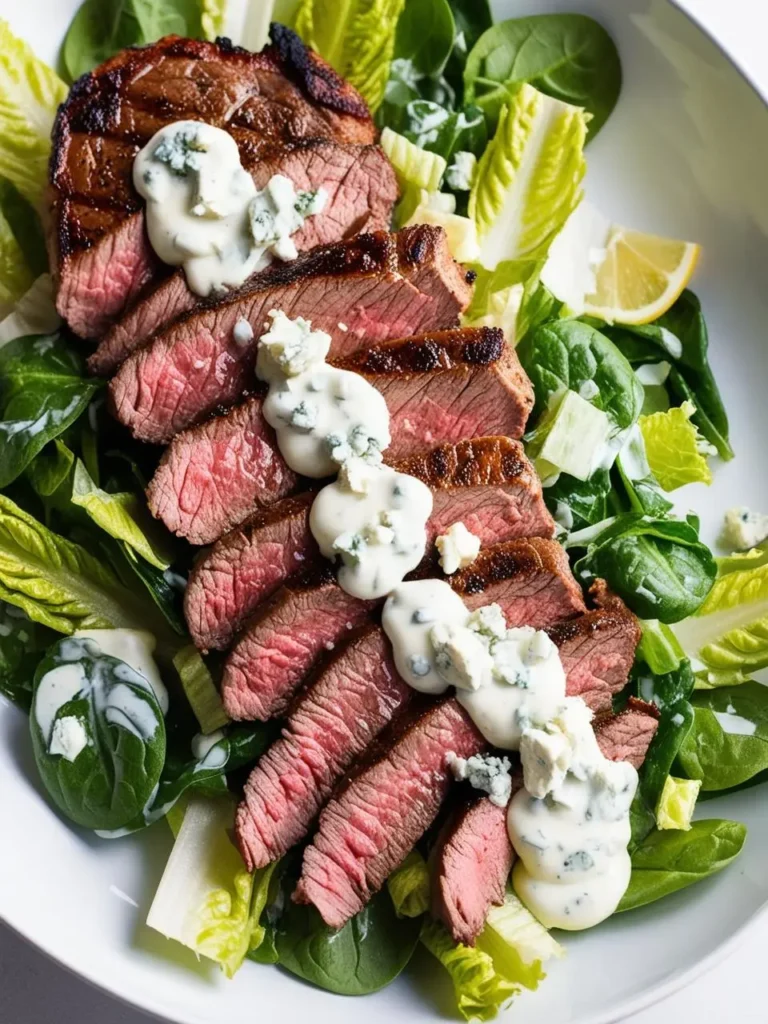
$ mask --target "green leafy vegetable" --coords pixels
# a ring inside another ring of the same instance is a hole
[[[582,110],[552,99],[525,83],[511,94],[501,109],[495,134],[480,160],[469,199],[469,215],[475,220],[481,247],[480,264],[491,270],[504,260],[544,258],[553,240],[581,199],[581,183],[585,170],[583,148],[586,136],[586,121]]]
[[[5,496],[0,495],[0,598],[24,610],[30,618],[60,632],[70,633],[83,628],[146,628],[158,635],[156,616],[148,615],[146,603],[121,583],[106,562],[80,546],[49,530]]]
[[[16,479],[48,442],[57,437],[81,416],[94,396],[103,387],[103,383],[84,376],[82,361],[60,335],[20,337],[0,347],[0,399],[4,415],[0,423],[0,443],[3,449],[3,458],[0,464],[0,487],[5,487]]]
[[[583,482],[562,473],[557,480],[546,488],[545,495],[547,506],[563,532],[568,533],[600,523],[607,518],[607,498],[611,488],[610,476],[604,469],[593,474],[589,481]]]
[[[295,22],[295,29],[308,45],[315,49],[344,77],[361,93],[374,112],[380,105],[384,96],[395,46],[395,31],[406,0],[302,0]]]
[[[716,575],[716,563],[708,548],[698,540],[697,531],[687,522],[655,519],[635,513],[628,513],[618,517],[588,545],[586,554],[576,563],[574,570],[577,576],[587,584],[596,578],[603,578],[641,618],[655,618],[664,623],[674,623],[694,613],[709,593]]]
[[[636,424],[629,429],[616,461],[616,467],[622,488],[627,497],[628,507],[622,510],[635,511],[659,518],[666,517],[674,505],[664,496],[658,481],[654,475],[648,462],[644,438],[639,426]],[[614,498],[618,500],[619,488],[614,493]]]
[[[768,665],[768,550],[760,548],[718,560],[718,576],[709,595],[695,616],[677,625],[675,631],[682,646],[697,663],[697,677],[704,686],[722,686],[741,682]]]
[[[142,813],[153,794],[164,764],[166,743],[163,715],[153,690],[145,677],[117,659],[102,653],[98,645],[86,639],[66,638],[57,643],[39,665],[35,678],[30,724],[36,763],[48,792],[64,814],[82,826],[97,829],[118,829]]]
[[[397,916],[388,892],[382,891],[373,897],[364,909],[337,931],[326,926],[315,908],[289,902],[277,927],[276,944],[280,965],[292,973],[327,990],[344,995],[364,995],[381,989],[397,977],[411,958],[419,937],[419,920]]]
[[[40,216],[37,211],[12,182],[0,177],[0,210],[7,221],[23,255],[23,260],[33,280],[47,273],[49,265],[44,232]]]
[[[198,650],[190,643],[177,651],[173,658],[173,663],[178,673],[187,698],[203,732],[210,733],[228,723],[229,719],[224,710],[219,693],[213,681],[210,671]]]
[[[643,436],[650,469],[663,489],[668,492],[690,483],[697,482],[711,484],[712,474],[702,449],[702,440],[690,418],[696,408],[687,401],[681,406],[640,418],[639,427]]]
[[[752,680],[737,686],[696,692],[692,699],[694,710],[693,724],[679,752],[678,761],[688,779],[701,780],[703,791],[722,791],[740,785],[768,768],[768,689]]]
[[[482,107],[492,122],[497,119],[510,94],[522,83],[526,82],[554,98],[585,109],[593,116],[589,126],[590,137],[594,137],[606,121],[617,101],[621,87],[621,67],[616,47],[607,32],[595,20],[579,14],[555,14],[516,18],[496,24],[484,33],[469,54],[464,74],[466,100]]]
[[[26,263],[23,252],[11,225],[0,204],[0,316],[5,316],[11,312],[15,303],[32,285],[33,277]]]
[[[430,901],[430,883],[428,867],[423,857],[417,850],[413,850],[401,865],[387,878],[387,888],[398,916],[419,917],[428,910]]]
[[[484,116],[478,108],[470,107],[456,111],[451,111],[432,101],[419,99],[409,102],[401,108],[395,117],[388,119],[387,125],[421,148],[436,153],[450,163],[455,153],[459,151],[469,152],[477,156],[481,155],[487,143],[488,135]]]
[[[632,327],[603,328],[635,367],[664,360],[672,365],[666,384],[677,405],[689,400],[697,410],[691,418],[705,439],[717,448],[721,458],[728,460],[734,456],[730,446],[728,419],[716,382],[708,361],[708,332],[699,300],[693,292],[685,290],[670,310],[652,324]]]
[[[32,698],[34,674],[43,652],[54,641],[56,634],[29,619],[22,610],[0,601],[0,694],[10,700],[23,710],[29,711]]]
[[[560,304],[539,280],[544,260],[508,260],[500,263],[492,272],[478,265],[474,268],[477,275],[472,300],[464,316],[464,323],[471,326],[493,326],[502,328],[510,344],[515,345],[533,328],[539,324],[558,315]]]
[[[444,75],[458,95],[463,92],[463,76],[468,54],[483,33],[494,24],[488,0],[449,0],[454,17],[456,30],[453,49]]]
[[[739,854],[743,847],[747,831],[743,824],[724,820],[701,820],[693,823],[691,831],[664,831],[654,830],[632,854],[632,874],[629,886],[617,909],[620,912],[641,907],[712,875],[727,867]]]
[[[69,447],[57,438],[44,447],[28,466],[26,472],[27,478],[38,495],[43,498],[50,498],[63,486],[70,476],[76,457]]]
[[[667,625],[656,620],[639,620],[642,631],[641,640],[637,650],[637,656],[647,664],[652,673],[659,675],[676,671],[686,657],[674,633]]]
[[[172,553],[168,538],[151,517],[143,501],[131,492],[109,493],[95,485],[82,461],[78,460],[74,471],[71,500],[76,505],[84,509],[90,518],[110,536],[127,544],[155,568],[162,570],[167,569],[172,559]]]
[[[666,780],[659,801],[656,814],[657,827],[661,830],[672,829],[690,831],[692,827],[692,817],[701,785],[700,781],[674,778],[671,774]]]
[[[602,467],[607,447],[612,436],[613,424],[606,413],[582,397],[575,391],[567,390],[553,402],[534,430],[528,437],[528,454],[534,461],[535,467],[545,486],[561,473],[565,473],[583,482],[588,481],[595,472]]]
[[[454,17],[448,0],[407,0],[397,23],[394,54],[397,59],[409,60],[417,73],[424,76],[437,77],[442,74],[454,45],[455,27]]]
[[[0,347],[15,339],[35,335],[50,335],[57,331],[62,322],[54,306],[52,277],[47,273],[39,276],[15,304],[13,310],[0,321]]]
[[[61,51],[62,64],[71,82],[126,47],[147,44],[169,34],[199,38],[213,38],[223,26],[223,4],[196,0],[84,0],[69,26]]]
[[[9,180],[34,207],[41,208],[48,179],[48,161],[51,144],[51,130],[58,105],[64,101],[68,89],[53,71],[35,57],[32,50],[26,43],[14,36],[5,20],[0,19],[0,177]]]

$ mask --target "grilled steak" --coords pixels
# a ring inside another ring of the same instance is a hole
[[[392,661],[388,642],[378,626],[368,625],[344,643],[297,701],[286,722],[283,733],[260,760],[246,783],[244,798],[237,812],[235,830],[239,847],[249,871],[262,867],[281,856],[301,839],[331,793],[334,783],[380,732],[407,704],[413,691],[400,679]]]
[[[472,946],[483,927],[491,906],[503,903],[508,879],[515,857],[508,833],[506,808],[498,806],[485,796],[463,804],[454,812],[441,833],[431,861],[431,909],[434,916],[443,922],[457,942]]]
[[[502,902],[514,857],[506,826],[506,809],[497,807],[486,796],[459,807],[441,834],[435,853],[432,874],[432,911],[447,927],[457,942],[472,945],[482,929],[491,906]],[[656,708],[632,697],[626,710],[617,715],[607,713],[594,721],[595,732],[603,754],[611,760],[627,760],[637,768],[641,765],[658,725]],[[518,776],[512,780],[518,783],[522,780]]]
[[[198,562],[190,576],[185,596],[186,619],[193,639],[200,649],[225,648],[263,599],[268,598],[291,573],[291,564],[319,557],[307,523],[311,494],[288,499],[258,513],[239,528],[222,537]],[[428,526],[428,541],[460,519],[487,545],[524,536],[552,536],[553,522],[543,503],[541,486],[519,443],[506,438],[483,438],[454,445],[443,445],[422,456],[399,462],[397,467],[422,479],[433,490],[433,513]],[[289,551],[281,552],[285,536],[290,536]],[[284,507],[288,509],[290,528],[283,521]]]
[[[51,164],[52,261],[58,280],[57,309],[78,334],[97,337],[144,285],[161,273],[144,232],[142,203],[131,181],[133,158],[158,129],[173,120],[198,119],[229,130],[237,140],[246,167],[251,167],[279,143],[289,145],[303,139],[328,139],[343,143],[372,144],[376,133],[369,112],[359,94],[285,28],[273,30],[274,44],[257,55],[232,46],[227,39],[211,43],[169,36],[148,47],[126,49],[77,82],[59,111],[54,128]]]
[[[385,344],[338,362],[341,366],[363,374],[386,398],[391,414],[392,443],[387,452],[388,462],[424,449],[437,441],[456,442],[482,433],[482,426],[513,437],[521,436],[532,398],[531,387],[512,349],[507,348],[501,330],[464,328]],[[261,397],[255,396],[230,411],[175,436],[164,456],[148,489],[149,509],[173,532],[196,544],[209,544],[245,519],[256,508],[266,506],[290,493],[296,486],[295,476],[287,469],[275,444],[274,432],[263,422]]]
[[[222,677],[222,696],[227,713],[235,720],[268,719],[284,712],[297,686],[326,647],[342,640],[350,627],[364,621],[379,602],[362,602],[346,594],[337,584],[330,565],[287,582],[270,601],[261,606],[228,657]],[[494,601],[500,604],[510,625],[533,624],[540,627],[585,611],[580,589],[572,577],[564,551],[555,541],[534,538],[507,542],[482,551],[472,567],[449,578],[450,583],[471,609]]]
[[[614,761],[629,761],[636,769],[642,765],[651,742],[657,730],[659,714],[657,707],[636,698],[630,698],[627,707],[621,712],[615,715],[610,712],[603,713],[595,719],[594,728],[601,749],[605,757]]]
[[[368,344],[454,324],[471,296],[465,273],[451,258],[443,229],[419,225],[391,235],[381,232],[313,250],[286,264],[274,264],[242,287],[215,301],[207,301],[159,332],[147,346],[128,357],[110,384],[110,401],[116,417],[142,439],[161,443],[220,407],[233,404],[252,384],[257,340],[270,309],[282,309],[289,316],[303,315],[332,336],[331,354],[338,358],[358,347],[364,337]],[[252,325],[255,337],[249,344],[238,344],[233,333],[236,322],[243,317]]]
[[[322,187],[329,196],[322,213],[309,218],[293,239],[299,251],[353,237],[359,233],[389,229],[393,204],[397,197],[397,185],[391,166],[380,147],[371,145],[343,145],[323,139],[309,139],[275,146],[268,154],[260,154],[258,162],[249,169],[258,187],[263,188],[274,174],[279,173],[289,177],[297,188],[310,190]],[[154,332],[197,306],[201,299],[188,289],[183,271],[177,270],[143,292],[106,335],[88,362],[92,372],[103,375],[111,373],[132,352],[142,347]]]
[[[618,597],[610,593],[604,581],[597,581],[589,592],[597,608],[574,620],[556,624],[546,630],[560,649],[560,654],[569,682],[569,694],[581,696],[596,714],[611,710],[612,695],[622,689],[627,681],[641,633],[637,619]]]
[[[332,798],[321,813],[318,831],[304,853],[302,873],[294,897],[298,901],[314,904],[327,924],[339,928],[368,902],[433,821],[450,786],[450,773],[444,762],[449,749],[466,758],[486,747],[483,739],[455,700],[447,699],[421,706],[416,714],[402,716],[395,725],[391,744],[359,770]]]

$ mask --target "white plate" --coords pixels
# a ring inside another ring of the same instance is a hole
[[[612,32],[622,56],[625,84],[619,106],[589,152],[588,195],[611,217],[641,228],[701,242],[705,251],[693,285],[703,300],[712,338],[712,361],[728,405],[737,460],[718,469],[714,488],[691,487],[681,501],[701,512],[706,538],[714,539],[725,507],[738,502],[768,511],[768,475],[764,471],[768,416],[764,379],[768,295],[763,274],[768,263],[768,203],[764,185],[768,154],[768,115],[760,99],[719,50],[690,20],[664,0],[497,0],[496,16],[569,9],[597,16]],[[109,844],[68,826],[50,809],[37,780],[24,717],[9,706],[0,706],[0,917],[43,950],[79,974],[130,1003],[182,1024],[211,1024],[225,1020],[279,1019],[289,1024],[311,1017],[316,1024],[353,1024],[363,1012],[368,1024],[389,1024],[401,1014],[413,1022],[453,1017],[450,992],[440,970],[415,964],[396,985],[361,1002],[319,992],[274,969],[247,964],[233,982],[147,929],[143,922],[171,844],[163,823],[140,836]],[[742,858],[731,870],[646,910],[620,916],[591,933],[564,937],[570,955],[553,969],[538,993],[519,999],[506,1018],[529,1024],[606,1024],[635,1011],[689,980],[755,919],[768,899],[763,850],[768,846],[768,819],[759,789],[705,804],[706,816],[731,817],[748,823],[751,834]],[[77,0],[0,0],[0,11],[45,59],[52,59]]]

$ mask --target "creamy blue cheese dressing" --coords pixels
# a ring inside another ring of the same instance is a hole
[[[302,226],[307,217],[321,212],[328,198],[324,190],[296,191],[291,180],[282,175],[274,175],[263,190],[258,191],[249,173],[242,167],[237,143],[228,132],[203,122],[178,120],[160,129],[134,158],[133,182],[146,202],[146,224],[151,245],[163,263],[183,267],[190,289],[202,297],[236,287],[254,272],[269,264],[273,257],[288,261],[298,255],[292,237]]]

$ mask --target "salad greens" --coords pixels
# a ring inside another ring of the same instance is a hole
[[[589,135],[593,138],[604,124],[616,104],[621,87],[621,65],[616,47],[605,29],[592,19],[578,14],[534,15],[512,19],[490,27],[480,38],[468,56],[464,72],[466,101],[478,103],[492,122],[498,119],[511,94],[521,83],[528,83],[554,98],[585,109],[590,113]]]
[[[696,408],[687,400],[682,406],[672,408],[667,411],[642,416],[639,422],[649,466],[654,476],[663,489],[668,492],[690,483],[699,482],[709,485],[712,481],[712,473],[705,456],[710,446],[702,440],[691,420]],[[712,448],[712,453],[716,453],[716,449]]]
[[[57,637],[54,632],[29,619],[19,608],[0,601],[0,694],[28,713],[31,705],[34,673],[45,651]]]

